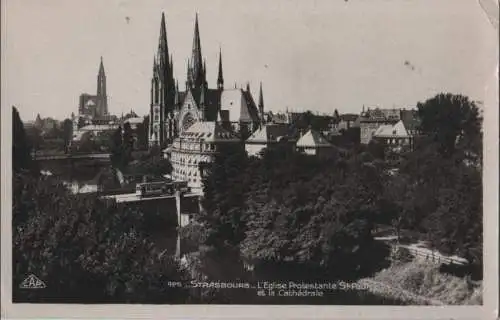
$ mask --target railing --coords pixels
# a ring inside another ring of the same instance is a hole
[[[409,254],[413,256],[418,259],[437,264],[443,264],[466,265],[468,260],[462,258],[449,256],[445,256],[438,252],[430,249],[414,247],[414,246],[403,245],[395,243],[388,243],[393,251],[401,250],[408,250]]]

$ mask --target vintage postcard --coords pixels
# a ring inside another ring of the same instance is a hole
[[[7,0],[2,2],[2,315],[8,318],[126,318],[130,317],[177,318],[435,318],[495,318],[498,295],[498,0],[363,0],[257,1]]]

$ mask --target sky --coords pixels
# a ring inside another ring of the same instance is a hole
[[[263,84],[265,110],[309,110],[320,113],[332,113],[336,108],[341,113],[359,113],[364,105],[389,108],[414,106],[440,92],[462,93],[474,100],[491,101],[493,90],[491,86],[498,63],[498,35],[477,0],[256,0],[251,1],[227,0],[196,1],[182,0],[77,0],[7,0],[2,2],[2,108],[16,105],[24,121],[32,120],[38,115],[63,119],[78,111],[78,96],[84,92],[95,94],[99,62],[102,55],[106,72],[109,111],[117,115],[133,110],[140,115],[148,114],[153,57],[157,48],[162,10],[166,14],[168,46],[174,61],[174,74],[183,90],[186,76],[186,62],[191,53],[195,14],[198,12],[202,52],[207,64],[207,80],[211,88],[216,86],[219,47],[222,51],[225,88],[245,87],[248,81],[256,100],[260,81]]]

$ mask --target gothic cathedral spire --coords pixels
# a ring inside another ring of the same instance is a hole
[[[161,69],[162,68],[169,67],[169,56],[166,29],[165,15],[162,11],[162,16],[161,20],[160,31],[158,46],[158,63]]]
[[[195,87],[199,87],[205,84],[205,77],[203,67],[201,48],[201,43],[199,30],[198,19],[198,14],[196,14],[195,20],[195,24],[193,40],[192,52],[191,63],[190,68],[191,66],[191,72],[193,83],[192,83]]]
[[[222,60],[221,53],[221,49],[220,47],[219,58],[218,74],[217,83],[217,89],[219,90],[223,90],[224,84],[222,66]]]
[[[98,108],[98,114],[103,115],[109,114],[108,113],[106,86],[106,77],[103,63],[103,59],[101,55],[100,63],[97,80],[97,86]]]

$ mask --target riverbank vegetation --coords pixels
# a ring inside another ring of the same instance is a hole
[[[202,227],[186,230],[185,239],[198,239],[204,247],[217,252],[233,252],[256,273],[269,279],[290,278],[314,279],[327,276],[339,279],[351,279],[375,272],[385,263],[387,257],[374,250],[372,232],[375,224],[392,225],[395,231],[411,230],[430,243],[431,247],[444,253],[464,256],[471,264],[469,271],[482,269],[482,186],[481,181],[482,151],[481,117],[477,106],[467,98],[459,95],[441,94],[417,105],[421,121],[421,135],[415,143],[415,149],[402,154],[399,163],[387,163],[374,146],[360,147],[338,153],[330,159],[320,159],[279,149],[265,150],[259,158],[247,158],[241,146],[226,150],[216,159],[205,182],[204,212],[195,220]]]
[[[459,277],[441,272],[439,265],[434,265],[416,261],[403,263],[395,263],[388,268],[380,271],[370,278],[360,280],[361,283],[366,282],[370,284],[367,287],[372,289],[373,292],[388,298],[401,299],[408,304],[422,302],[426,304],[441,305],[482,305],[482,281],[476,282],[471,281],[469,277]]]

